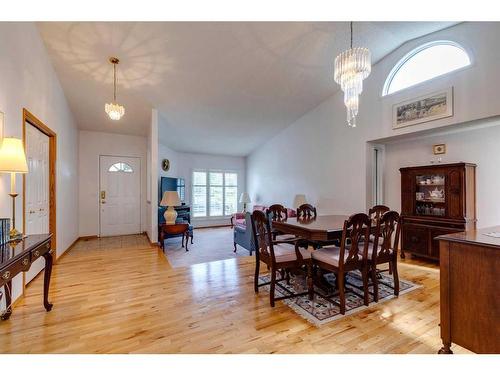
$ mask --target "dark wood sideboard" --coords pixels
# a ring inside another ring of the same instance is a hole
[[[43,301],[46,311],[50,311],[53,305],[48,300],[49,287],[53,260],[51,246],[52,234],[41,234],[39,235],[30,235],[23,239],[17,242],[12,242],[0,245],[0,288],[5,286],[5,301],[8,308],[6,312],[1,316],[1,320],[8,320],[12,312],[11,303],[12,279],[18,274],[22,272],[28,271],[34,261],[40,257],[45,257],[44,286]]]
[[[496,227],[469,231],[447,235],[439,236],[440,250],[440,324],[443,346],[439,353],[451,354],[451,344],[455,343],[476,353],[500,353],[500,300],[499,296],[500,284],[499,278],[500,268],[500,239],[485,235],[485,233],[500,232],[500,226]]]
[[[438,164],[425,166],[401,168],[401,213],[402,221],[401,244],[401,257],[404,258],[406,253],[439,261],[439,243],[435,238],[440,235],[454,233],[474,229],[476,224],[476,165],[469,163],[455,163],[453,164]]]

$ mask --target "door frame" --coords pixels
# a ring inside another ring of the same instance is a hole
[[[139,221],[139,234],[143,229],[143,209],[145,209],[143,204],[142,167],[142,156],[133,156],[120,154],[120,155],[103,154],[99,154],[98,159],[98,176],[97,193],[98,215],[98,238],[102,237],[101,228],[101,201],[100,197],[101,187],[101,157],[131,158],[139,160]]]
[[[56,216],[56,166],[57,144],[57,134],[24,107],[23,109],[23,123],[22,127],[23,135],[23,146],[26,151],[26,128],[27,124],[31,125],[49,137],[49,232],[52,233],[52,238],[51,243],[53,249],[57,249],[57,239]],[[26,226],[26,175],[23,173],[23,233],[25,232]]]

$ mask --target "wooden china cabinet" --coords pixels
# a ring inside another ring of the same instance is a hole
[[[402,220],[401,257],[404,258],[406,253],[439,261],[439,241],[435,240],[437,236],[474,229],[476,225],[476,188],[475,183],[476,165],[469,163],[457,163],[453,164],[439,164],[426,166],[401,168],[401,210]]]

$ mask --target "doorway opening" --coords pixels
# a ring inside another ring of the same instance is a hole
[[[48,138],[48,168],[46,177],[48,178],[48,230],[53,236],[51,241],[53,249],[57,249],[56,207],[56,166],[57,144],[57,137],[56,133],[25,108],[23,108],[23,144],[26,152],[29,127],[32,127]],[[27,183],[26,181],[27,177],[25,173],[23,176],[23,233],[26,233],[27,227],[26,220],[29,214],[27,210]]]
[[[36,234],[53,233],[51,242],[53,250],[57,253],[56,208],[56,148],[57,142],[56,133],[43,123],[24,107],[23,112],[23,144],[27,159],[29,174],[23,174],[23,187],[22,191],[23,203],[23,217],[22,226],[24,235]],[[32,264],[29,270],[23,273],[23,294],[27,285],[45,268],[45,260],[41,257]]]
[[[373,145],[372,150],[372,206],[384,204],[383,180],[384,150],[384,145]]]

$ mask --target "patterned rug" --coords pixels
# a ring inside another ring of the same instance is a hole
[[[312,302],[307,295],[283,300],[283,302],[291,308],[299,315],[308,321],[317,326],[339,319],[343,317],[363,310],[369,307],[364,305],[363,298],[351,292],[346,292],[346,315],[340,314],[340,309],[338,305],[316,294],[315,294]],[[304,275],[297,276],[292,276],[289,285],[284,281],[277,284],[275,291],[275,297],[279,297],[293,293],[299,293],[307,291]],[[393,277],[384,273],[379,280],[379,299],[378,303],[395,298],[392,287],[393,283]],[[355,290],[358,294],[363,295],[363,287],[361,275],[360,271],[354,271],[347,274],[347,278],[348,288]],[[400,278],[400,295],[407,293],[421,287],[421,286]],[[335,282],[335,274],[326,274],[324,276],[327,282],[334,288]],[[372,292],[373,292],[373,286],[369,285],[370,297],[369,295],[370,305],[374,304]],[[260,282],[269,282],[270,275],[259,276]],[[327,295],[326,291],[314,285],[315,290],[323,295]],[[338,296],[330,298],[335,302],[339,302]],[[269,284],[261,288],[269,292]]]

